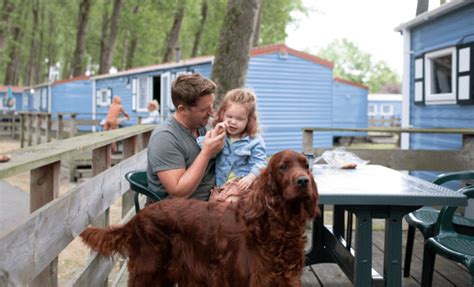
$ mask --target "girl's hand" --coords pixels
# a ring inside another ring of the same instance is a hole
[[[256,176],[252,173],[249,174],[238,181],[237,186],[240,189],[238,190],[244,191],[250,187],[250,186],[256,178]]]

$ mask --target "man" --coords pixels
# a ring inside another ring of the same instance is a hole
[[[198,74],[181,75],[172,83],[171,94],[173,103],[177,111],[159,127],[153,131],[148,146],[148,160],[147,175],[149,187],[163,198],[171,197],[176,198],[194,198],[202,200],[208,200],[210,190],[215,184],[214,156],[223,148],[225,135],[225,131],[216,135],[206,132],[205,126],[213,112],[214,95],[216,88],[216,84]],[[206,136],[201,150],[195,139],[202,134]]]

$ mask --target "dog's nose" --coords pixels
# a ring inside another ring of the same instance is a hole
[[[298,187],[306,187],[308,185],[309,179],[307,176],[301,176],[296,178],[296,183]]]

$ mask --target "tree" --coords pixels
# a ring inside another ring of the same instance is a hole
[[[192,50],[191,57],[196,57],[197,55],[200,42],[202,33],[203,33],[205,24],[206,22],[208,11],[208,5],[207,0],[202,0],[201,11],[201,18],[199,26],[194,38],[193,48]]]
[[[85,48],[85,41],[87,30],[87,25],[89,18],[89,13],[91,5],[91,0],[81,0],[79,7],[79,12],[77,28],[76,41],[76,45],[75,47],[72,65],[72,76],[78,76],[84,74],[84,68],[82,62],[82,60]]]
[[[103,16],[102,31],[102,37],[100,53],[99,74],[107,74],[111,67],[115,51],[115,46],[118,29],[118,23],[120,14],[121,4],[121,0],[114,0],[114,6],[113,4],[112,14],[109,19],[106,7],[105,7]]]
[[[374,64],[371,55],[360,50],[356,44],[351,42],[346,39],[335,40],[326,47],[322,49],[318,55],[323,58],[332,61],[335,65],[333,72],[334,76],[358,83],[368,85],[371,93],[375,93],[380,91],[382,87],[389,85],[400,85],[399,77],[383,60]]]
[[[236,88],[242,87],[245,81],[249,59],[249,54],[252,44],[252,39],[260,7],[260,0],[229,0],[223,26],[222,27],[220,33],[218,50],[215,56],[215,61],[213,65],[211,78],[217,83],[216,99],[214,105],[219,106],[223,96],[227,91]]]
[[[164,54],[162,62],[168,62],[172,61],[173,56],[174,56],[178,41],[181,27],[181,24],[183,20],[184,14],[184,0],[178,0],[177,6],[172,26],[167,36],[165,44]]]

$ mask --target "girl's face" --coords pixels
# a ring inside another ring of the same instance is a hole
[[[248,112],[245,106],[241,104],[237,103],[231,103],[227,109],[224,114],[223,120],[229,125],[227,131],[229,135],[235,137],[239,137],[243,136],[243,133],[247,125],[248,121]]]

